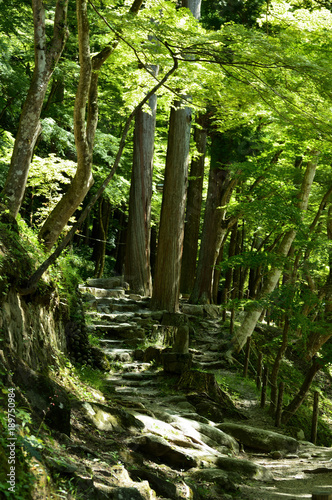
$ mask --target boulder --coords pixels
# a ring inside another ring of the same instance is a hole
[[[222,431],[214,426],[193,420],[189,420],[185,418],[175,416],[176,420],[172,424],[173,427],[182,431],[184,435],[189,437],[198,438],[210,447],[218,449],[218,446],[222,446],[233,452],[238,453],[239,449],[239,446],[236,440],[231,436]],[[197,432],[194,435],[193,430]]]
[[[268,481],[272,481],[273,477],[271,473],[265,468],[248,460],[225,457],[218,457],[216,461],[217,466],[224,471],[236,473],[243,477],[257,480]]]
[[[110,289],[122,286],[123,282],[123,278],[120,276],[114,276],[116,277],[104,278],[88,279],[87,281],[87,285],[93,287],[99,288]]]
[[[129,413],[122,409],[108,407],[98,403],[92,403],[84,402],[82,404],[82,408],[87,418],[101,431],[112,431],[123,432],[124,430],[129,431],[141,429],[144,427],[144,424]]]
[[[296,453],[299,445],[298,441],[295,439],[272,431],[255,428],[245,425],[229,423],[222,423],[217,425],[218,428],[231,435],[242,443],[243,445],[253,449],[261,450],[265,452],[280,451],[290,453]]]
[[[190,475],[190,479],[193,479],[197,481],[201,481],[215,484],[227,491],[236,491],[237,489],[234,483],[233,478],[234,474],[225,471],[220,469],[214,468],[209,468],[205,469],[200,469],[194,472]]]
[[[154,492],[149,488],[148,483],[144,481],[144,482],[140,483],[140,487],[119,487],[114,489],[112,493],[110,498],[114,500],[152,500],[156,499]]]
[[[160,471],[158,475],[150,471],[140,468],[138,469],[133,469],[129,471],[130,476],[133,481],[147,480],[150,486],[156,493],[159,496],[171,499],[178,500],[178,496],[177,489],[176,485],[165,479],[160,476]]]
[[[176,446],[169,443],[162,437],[151,434],[148,434],[143,436],[136,438],[134,442],[129,444],[130,446],[145,455],[152,457],[153,459],[157,459],[173,468],[187,470],[198,465],[194,457],[188,455]]]

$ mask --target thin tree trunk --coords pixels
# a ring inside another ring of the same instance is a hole
[[[40,116],[49,81],[63,50],[68,34],[66,27],[68,0],[58,0],[53,2],[55,9],[53,39],[48,43],[45,31],[46,20],[44,3],[40,0],[32,0],[34,27],[35,64],[32,78],[27,96],[21,113],[17,135],[15,141],[10,167],[2,194],[3,200],[12,216],[16,218],[22,203],[34,148],[38,137],[41,132]]]
[[[315,376],[320,369],[321,365],[316,359],[312,365],[309,369],[306,376],[304,381],[300,389],[294,398],[284,410],[282,414],[281,420],[283,424],[287,424],[290,419],[296,412],[303,402],[310,388],[312,382]]]
[[[264,308],[262,305],[256,305],[248,310],[247,309],[243,322],[236,332],[233,339],[234,352],[239,352],[245,344],[248,337],[251,336],[262,312]],[[298,208],[300,212],[304,212],[307,208],[311,188],[315,174],[318,160],[318,152],[312,152],[312,159],[308,161],[301,188],[298,197],[299,197]],[[268,272],[263,286],[259,295],[260,300],[266,298],[275,288],[282,272],[282,267],[274,267]],[[276,253],[281,257],[286,257],[290,249],[296,235],[297,230],[294,228],[286,232]]]
[[[207,134],[207,130],[204,126],[204,117],[198,117],[197,122],[202,128],[196,127],[194,133],[194,139],[199,156],[194,158],[191,163],[188,187],[186,215],[181,273],[180,289],[181,293],[190,294],[193,288],[195,277],[199,235],[201,212],[203,183],[204,177],[204,169],[206,145]]]
[[[155,95],[150,98],[149,103],[151,114],[141,110],[137,113],[136,118],[134,136],[134,141],[133,164],[131,182],[129,204],[129,214],[127,234],[125,265],[125,281],[129,283],[131,290],[135,293],[141,294],[145,296],[150,296],[152,292],[152,285],[150,265],[150,237],[151,215],[152,183],[154,142],[157,102],[157,96]],[[157,75],[158,67],[154,66],[152,69],[155,75]]]
[[[289,318],[290,317],[286,316],[284,325],[283,332],[282,342],[279,348],[274,362],[270,379],[271,390],[270,405],[269,411],[274,415],[276,410],[277,405],[278,391],[278,384],[277,384],[280,365],[286,351],[288,343]]]

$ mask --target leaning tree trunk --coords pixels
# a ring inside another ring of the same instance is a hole
[[[125,264],[125,281],[129,283],[130,288],[133,292],[146,296],[150,296],[152,292],[152,284],[150,264],[150,237],[151,215],[152,183],[153,163],[154,141],[156,117],[157,101],[157,96],[155,95],[148,100],[151,113],[144,112],[141,108],[136,116],[134,135],[134,142],[133,163],[130,192],[129,205],[129,215],[127,233]],[[158,69],[157,65],[151,68],[155,75],[157,75]]]
[[[304,381],[301,387],[295,397],[283,411],[281,420],[283,424],[287,424],[290,419],[296,412],[303,402],[310,388],[312,382],[315,376],[322,366],[316,359],[309,369],[307,373]]]
[[[48,42],[45,30],[46,19],[44,3],[40,0],[32,0],[34,27],[35,64],[32,78],[27,96],[21,113],[18,131],[15,141],[10,167],[2,194],[6,206],[13,217],[17,216],[23,200],[29,170],[33,152],[37,139],[41,131],[40,116],[49,81],[63,50],[68,34],[66,27],[68,0],[57,0],[55,4],[54,28],[52,41]]]
[[[80,73],[79,83],[76,95],[74,110],[74,131],[77,154],[77,170],[67,191],[53,210],[42,227],[38,235],[47,250],[50,250],[55,243],[71,217],[82,202],[93,183],[92,168],[94,139],[98,121],[98,80],[100,68],[113,52],[118,44],[118,39],[106,46],[91,59],[89,33],[89,25],[86,0],[77,0],[76,5],[78,28]],[[142,1],[135,0],[130,10],[133,14],[137,13]],[[87,106],[87,121],[85,120]]]
[[[233,338],[233,348],[235,352],[239,352],[246,343],[247,338],[251,336],[265,306],[257,305],[248,309],[241,325],[237,330]],[[301,187],[298,195],[299,201],[297,205],[300,212],[304,212],[307,208],[311,188],[316,170],[318,158],[318,152],[312,152],[313,158],[308,161],[306,170],[303,179]],[[273,267],[268,273],[259,295],[260,300],[265,299],[275,288],[282,272],[282,267]],[[286,257],[296,236],[297,230],[294,228],[286,232],[276,253],[280,257]]]
[[[184,229],[184,221],[187,185],[190,135],[191,109],[187,107],[172,107],[170,117],[163,196],[160,220],[160,224],[152,300],[152,307],[156,309],[163,309],[173,312],[179,311],[179,295],[182,249]],[[179,106],[180,102],[174,103]]]
[[[207,130],[204,126],[204,117],[198,117],[197,123],[204,128],[195,127],[194,138],[197,150],[199,156],[194,158],[191,163],[190,176],[188,186],[186,214],[181,272],[180,289],[181,293],[190,294],[192,291],[195,277],[199,234],[201,214],[202,194],[204,175],[204,169],[206,145],[207,134]]]

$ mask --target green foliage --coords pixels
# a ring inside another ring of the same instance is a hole
[[[35,156],[31,164],[27,185],[27,195],[25,201],[26,207],[29,201],[30,218],[30,222],[34,225],[40,226],[60,199],[65,189],[70,183],[76,171],[76,163],[70,160],[64,160],[51,153],[46,158],[42,158]]]

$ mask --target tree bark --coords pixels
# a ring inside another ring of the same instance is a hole
[[[191,163],[190,174],[187,197],[186,219],[184,233],[183,255],[182,260],[180,288],[181,292],[187,294],[191,293],[194,285],[198,246],[201,212],[205,157],[207,133],[207,129],[204,126],[203,118],[198,117],[198,124],[204,128],[196,127],[194,133],[194,139],[199,156],[193,159]]]
[[[183,247],[185,207],[187,188],[190,139],[191,111],[190,107],[181,107],[181,102],[175,102],[171,109],[165,172],[164,188],[160,220],[160,224],[153,292],[151,304],[154,309],[165,309],[171,312],[177,312],[179,308],[179,303],[181,268],[181,263]],[[196,18],[200,17],[201,0],[183,0],[182,6],[188,7]]]
[[[281,420],[283,424],[287,424],[290,419],[296,412],[301,405],[305,398],[310,388],[312,382],[315,376],[320,369],[321,365],[316,359],[312,365],[309,369],[306,376],[304,381],[300,389],[296,395],[286,408],[283,411]]]
[[[46,17],[44,3],[40,0],[32,0],[34,27],[34,37],[35,65],[28,93],[21,113],[17,135],[15,141],[11,162],[5,185],[2,193],[2,197],[11,215],[16,217],[20,209],[24,195],[29,170],[34,148],[38,137],[41,132],[40,116],[49,81],[63,50],[68,34],[66,27],[68,0],[59,0],[51,2],[55,9],[53,39],[48,43],[45,31]]]
[[[237,330],[233,338],[233,348],[235,352],[239,352],[245,344],[248,337],[251,336],[262,312],[264,307],[258,304],[248,310],[241,325]],[[304,212],[307,208],[311,188],[315,174],[318,160],[318,152],[312,152],[312,159],[308,161],[306,170],[303,179],[301,187],[298,195],[299,201],[297,205],[300,213]],[[282,270],[281,266],[274,266],[268,273],[259,295],[259,299],[265,299],[275,288],[279,280]],[[286,257],[291,247],[297,232],[296,228],[292,228],[286,232],[277,251],[277,255],[281,257]]]
[[[132,171],[129,204],[129,214],[127,234],[125,265],[125,281],[129,283],[130,288],[133,292],[146,296],[150,296],[152,292],[152,284],[150,264],[150,236],[153,160],[155,127],[157,103],[157,96],[155,95],[150,98],[149,103],[151,114],[144,112],[141,108],[136,116],[134,139],[133,166]],[[158,69],[157,65],[151,68],[156,76]]]
[[[211,158],[211,164],[209,176],[209,182],[204,219],[196,278],[193,290],[190,299],[191,303],[212,303],[213,278],[214,266],[218,257],[221,245],[224,237],[227,231],[227,227],[222,224],[226,216],[227,205],[237,181],[236,179],[230,179],[228,170],[222,166],[220,155],[219,146],[218,135],[216,135],[213,140]]]
[[[187,184],[190,135],[191,109],[187,107],[172,107],[170,117],[163,196],[160,220],[160,224],[152,300],[152,308],[157,309],[164,309],[174,313],[179,310],[179,295],[182,251],[184,228],[184,220]],[[174,104],[180,106],[179,101]]]

